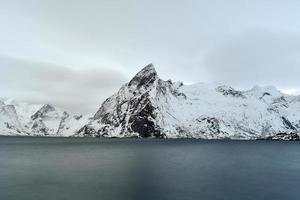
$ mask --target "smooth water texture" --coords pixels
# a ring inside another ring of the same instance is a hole
[[[0,200],[92,200],[166,200],[183,200],[187,199],[202,200],[300,200],[300,142],[255,141],[214,141],[192,140],[160,140],[152,139],[148,140],[134,139],[107,139],[103,140],[90,138],[45,138],[23,137],[0,137]]]

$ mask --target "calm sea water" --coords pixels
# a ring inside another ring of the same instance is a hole
[[[300,200],[300,142],[253,141],[214,141],[192,140],[160,140],[152,139],[148,140],[132,139],[109,139],[103,140],[88,138],[62,138],[0,137],[0,200],[9,200],[107,200],[183,200],[187,199],[198,200]]]

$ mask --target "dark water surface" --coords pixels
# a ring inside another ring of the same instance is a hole
[[[64,138],[0,137],[0,200],[95,200],[158,200],[162,199],[175,200],[191,199],[198,200],[300,200],[300,142],[253,141],[213,141],[191,140],[161,140],[117,139],[103,140],[88,138]]]

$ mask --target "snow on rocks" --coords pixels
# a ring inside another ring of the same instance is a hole
[[[122,86],[119,91],[104,101],[93,117],[77,115],[73,116],[56,108],[49,104],[32,104],[10,100],[4,102],[0,101],[0,134],[17,135],[23,135],[97,137],[144,137],[171,138],[236,139],[259,139],[264,138],[279,139],[296,139],[300,129],[300,96],[293,96],[284,94],[272,86],[261,87],[256,86],[249,90],[242,91],[222,84],[209,84],[201,83],[186,85],[181,82],[164,81],[160,79],[153,65],[149,64],[140,71],[127,83]]]
[[[81,129],[77,134],[83,136],[112,137],[153,137],[176,138],[194,138],[217,139],[227,138],[236,139],[255,139],[263,137],[268,137],[275,134],[283,132],[295,132],[299,131],[300,123],[300,115],[295,111],[291,111],[291,107],[299,110],[300,106],[300,101],[283,94],[273,86],[264,87],[256,86],[249,90],[245,91],[239,91],[229,86],[218,84],[207,84],[201,83],[190,85],[185,85],[180,82],[165,81],[159,78],[152,63],[144,68],[128,83],[122,86],[119,91],[104,102],[94,116],[92,120]]]
[[[43,104],[32,104],[24,102],[20,102],[15,100],[8,100],[4,102],[0,102],[0,135],[13,135],[46,136],[70,136],[75,134],[82,126],[88,122],[88,117],[71,116],[66,112],[61,111],[53,106],[49,104],[41,105]]]

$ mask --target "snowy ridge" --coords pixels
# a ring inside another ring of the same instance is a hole
[[[40,136],[70,136],[75,134],[82,126],[88,122],[88,116],[70,116],[67,112],[63,112],[49,104],[41,105],[43,104],[30,104],[25,102],[21,102],[14,100],[8,100],[4,102],[0,101],[0,133],[1,135]]]
[[[179,82],[174,83],[160,79],[157,74],[153,65],[151,64],[142,69],[129,83],[122,86],[118,92],[104,102],[96,113],[92,120],[78,132],[77,136],[112,137],[152,137],[175,138],[194,138],[217,139],[229,138],[234,139],[254,139],[270,137],[280,133],[297,133],[300,129],[300,114],[298,114],[300,107],[300,98],[283,94],[274,87],[262,87],[256,86],[249,90],[245,91],[239,91],[229,86],[217,84],[206,84],[202,83],[190,85],[185,85]]]
[[[201,83],[190,85],[185,85],[180,82],[165,81],[160,79],[153,65],[149,64],[138,73],[127,83],[122,86],[119,91],[104,101],[93,117],[79,115],[72,116],[67,112],[62,111],[49,104],[32,104],[10,100],[4,102],[0,101],[0,135],[22,135],[96,137],[147,137],[170,138],[239,139],[272,139],[299,140],[300,124],[300,96],[293,96],[284,94],[272,86],[262,87],[256,86],[249,90],[240,91],[228,86],[220,84],[209,84]]]

